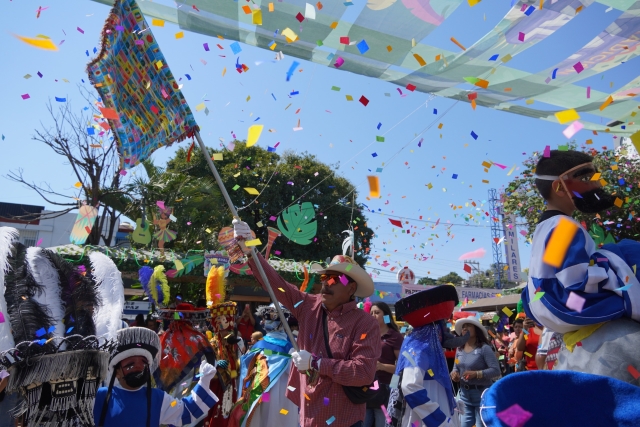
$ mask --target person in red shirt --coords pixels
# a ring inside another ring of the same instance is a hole
[[[367,297],[373,294],[374,286],[371,276],[350,257],[345,255],[336,255],[327,268],[312,269],[319,275],[322,286],[320,294],[313,295],[302,292],[298,287],[286,282],[260,254],[259,260],[279,302],[289,310],[299,322],[299,333],[297,341],[300,350],[292,353],[293,365],[289,375],[287,397],[300,408],[300,427],[362,427],[365,416],[366,403],[352,403],[342,387],[369,387],[375,378],[376,365],[381,353],[380,330],[377,322],[369,314],[357,308],[355,297]],[[234,237],[240,242],[253,238],[249,226],[243,222],[234,219]],[[250,259],[248,263],[252,271],[257,271],[256,261]],[[254,275],[255,279],[266,289],[260,275]],[[241,244],[242,249],[246,255],[251,251]]]
[[[519,337],[516,345],[518,351],[523,351],[526,363],[525,367],[527,371],[532,370],[536,370],[538,369],[535,358],[539,342],[540,336],[542,333],[542,326],[535,324],[533,320],[529,318],[525,318],[524,323],[524,328]]]
[[[385,406],[388,401],[390,389],[389,385],[396,368],[396,364],[404,338],[394,320],[392,314],[390,307],[384,302],[374,302],[371,306],[370,313],[377,321],[380,328],[381,348],[381,355],[377,363],[377,370],[376,374],[380,389],[379,393],[384,393],[383,397],[374,399],[377,401],[382,400]],[[366,419],[365,417],[365,427],[385,427],[385,416],[380,405],[375,404],[378,402],[367,403]]]
[[[255,330],[255,320],[250,310],[250,304],[245,304],[243,312],[237,323],[238,333],[240,334],[246,345],[251,341],[251,337]]]

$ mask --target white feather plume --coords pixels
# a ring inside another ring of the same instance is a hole
[[[99,252],[94,252],[89,255],[92,268],[92,273],[98,287],[98,292],[102,300],[102,305],[94,312],[94,320],[96,327],[96,336],[104,336],[108,339],[117,339],[117,332],[121,327],[121,318],[124,306],[124,289],[120,271],[110,258]]]
[[[43,287],[43,292],[35,295],[34,300],[47,309],[53,321],[55,328],[53,335],[63,337],[65,334],[65,326],[63,322],[65,308],[62,302],[59,281],[59,273],[43,253],[43,249],[36,247],[28,247],[26,257],[31,272],[36,282]]]
[[[5,292],[5,273],[9,267],[8,259],[12,246],[17,239],[19,234],[15,228],[7,227],[0,227],[0,312],[4,318],[4,322],[0,323],[0,352],[10,349],[15,347],[13,336],[11,332],[10,320],[8,314],[6,301],[4,296]]]
[[[353,257],[354,255],[354,232],[351,230],[346,230],[341,233],[347,233],[348,235],[344,240],[342,244],[342,247],[343,255]]]

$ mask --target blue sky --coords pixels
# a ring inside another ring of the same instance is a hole
[[[396,281],[391,267],[408,265],[419,276],[439,277],[453,270],[466,277],[459,255],[484,247],[488,254],[479,261],[484,269],[492,262],[490,234],[485,214],[489,189],[503,187],[518,171],[507,177],[507,172],[533,152],[566,143],[560,125],[478,107],[474,112],[469,104],[402,89],[403,97],[392,84],[303,61],[289,83],[284,79],[294,57],[275,62],[275,53],[241,44],[242,52],[234,56],[229,47],[232,42],[186,32],[182,39],[174,38],[180,28],[167,22],[165,28],[152,27],[175,78],[182,77],[183,93],[192,108],[204,101],[210,113],[194,112],[206,144],[215,147],[232,139],[232,132],[244,140],[249,126],[258,122],[266,127],[258,144],[264,147],[280,143],[277,150],[309,151],[326,163],[340,162],[340,173],[358,186],[359,200],[377,213],[369,213],[369,225],[377,232],[372,249],[372,266],[379,269],[378,281]],[[51,125],[45,103],[63,96],[78,111],[85,106],[76,84],[89,86],[85,68],[94,47],[98,47],[100,30],[110,8],[87,0],[66,0],[47,4],[26,0],[3,2],[0,6],[0,52],[4,61],[0,71],[0,127],[1,139],[0,175],[21,167],[31,181],[49,184],[58,191],[72,194],[76,180],[69,167],[46,147],[30,140],[35,128]],[[587,42],[621,13],[616,10],[606,13],[603,5],[594,4],[559,32],[510,62],[511,67],[537,72],[557,62]],[[484,1],[472,8],[465,3],[427,38],[430,45],[451,49],[451,35],[468,46],[492,28],[509,10],[509,1]],[[633,78],[637,60],[579,84],[609,92]],[[43,204],[38,195],[4,178],[1,201],[30,204]],[[31,37],[41,34],[51,37],[56,44],[65,41],[57,52],[34,49],[13,38],[11,33]],[[377,170],[383,190],[381,199],[369,200],[366,176]],[[613,146],[612,137],[583,131],[576,136],[579,143],[594,138],[594,147]],[[401,234],[383,214],[400,216],[411,224],[410,234]],[[175,152],[176,146],[157,151],[152,158],[162,166]],[[494,166],[485,174],[482,161],[492,161],[509,167],[504,170]],[[529,250],[521,239],[521,263],[528,266]],[[251,69],[239,75],[234,68],[237,57]],[[470,211],[479,222],[466,222],[460,217]],[[371,101],[366,107],[357,101],[363,94]],[[36,19],[38,6],[49,7]],[[384,143],[376,142],[376,135],[385,135]],[[294,133],[299,119],[303,130]],[[213,47],[208,52],[203,49],[203,42]],[[385,260],[390,264],[386,268],[377,265]],[[476,141],[469,135],[472,131],[480,137]],[[20,95],[29,93],[31,99],[23,100]],[[414,259],[428,257],[425,262]]]

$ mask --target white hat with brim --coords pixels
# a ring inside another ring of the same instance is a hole
[[[374,282],[364,269],[357,264],[352,258],[342,255],[336,255],[327,268],[323,268],[318,264],[312,264],[310,267],[313,272],[320,274],[336,273],[345,275],[352,279],[358,285],[354,295],[357,297],[368,297],[372,295],[374,291]]]
[[[489,338],[488,333],[486,329],[479,321],[474,318],[464,318],[456,321],[455,325],[455,329],[456,333],[460,336],[462,336],[462,326],[465,324],[471,324],[478,327],[483,333],[486,339],[489,340]]]

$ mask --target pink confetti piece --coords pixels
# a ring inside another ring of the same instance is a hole
[[[510,407],[496,414],[498,418],[510,427],[523,427],[527,421],[531,418],[533,414],[525,410],[518,404],[515,404]]]
[[[279,256],[280,254],[281,256],[281,251],[277,250],[273,252],[275,253],[275,254]]]
[[[0,323],[4,323],[5,322],[5,318],[3,313],[1,311],[0,314]]]
[[[165,206],[164,201],[157,201],[156,204],[160,209],[165,209]]]
[[[37,247],[41,245],[43,240],[41,237],[37,242],[36,245]]]
[[[587,99],[590,99],[591,91],[591,87],[589,86],[588,85],[586,95]]]
[[[127,175],[127,171],[123,169],[124,170],[120,170],[119,173],[121,176],[125,176]]]
[[[348,278],[344,275],[340,275],[339,279],[340,279],[341,282],[345,287],[349,282]]]
[[[269,402],[270,400],[270,393],[268,392],[266,392],[262,394],[262,401],[265,402]]]
[[[83,34],[84,34],[84,30],[79,27],[77,27],[77,31],[78,31]]]
[[[575,121],[567,127],[563,132],[563,134],[567,139],[571,139],[577,132],[584,128],[584,126],[581,122],[577,121]]]
[[[371,390],[378,390],[379,388],[379,384],[377,380],[376,380],[371,388]]]
[[[577,312],[581,312],[583,308],[586,299],[573,292],[570,292],[570,294],[565,305],[568,308],[573,310]]]
[[[388,423],[390,423],[392,422],[391,418],[388,413],[386,408],[385,405],[381,405],[381,409]]]
[[[30,99],[30,95],[28,94],[24,94],[20,96],[23,98],[21,99],[25,100]]]
[[[522,42],[524,42],[525,38],[525,33],[521,32],[519,32],[518,36],[518,40]]]
[[[550,157],[550,146],[546,146],[543,153],[543,157],[548,158]]]
[[[144,45],[144,41],[142,40],[135,40],[135,45]]]
[[[338,68],[344,64],[344,59],[342,57],[338,57],[336,60],[336,63],[333,65],[337,68]]]
[[[574,70],[579,74],[580,73],[584,70],[584,66],[580,63],[582,62],[577,62],[577,63],[573,65]]]

